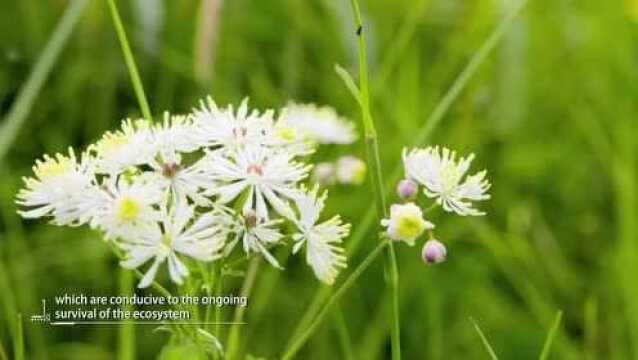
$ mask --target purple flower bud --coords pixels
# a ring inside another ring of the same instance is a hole
[[[427,264],[433,264],[442,262],[446,260],[447,251],[445,245],[435,239],[433,239],[426,242],[422,250],[422,257],[423,261]]]
[[[413,200],[416,197],[418,189],[418,185],[412,180],[405,179],[400,181],[397,187],[396,191],[399,198],[405,201]]]

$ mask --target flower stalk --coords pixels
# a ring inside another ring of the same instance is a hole
[[[378,147],[377,135],[370,109],[366,38],[366,33],[363,28],[363,24],[358,0],[351,0],[352,9],[354,15],[359,47],[359,102],[361,109],[364,128],[368,167],[370,171],[377,210],[377,216],[379,221],[387,216],[384,186]],[[396,256],[392,242],[388,242],[385,264],[387,284],[392,297],[392,318],[391,337],[392,359],[396,360],[401,359],[399,302],[398,281],[399,276]]]

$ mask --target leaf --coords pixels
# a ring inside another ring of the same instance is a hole
[[[197,331],[198,335],[214,347],[219,353],[223,354],[224,352],[223,347],[220,341],[213,335],[207,331],[201,328],[198,328]]]
[[[360,91],[353,79],[351,75],[343,68],[339,65],[335,63],[335,70],[342,80],[348,89],[359,105],[361,105]]]

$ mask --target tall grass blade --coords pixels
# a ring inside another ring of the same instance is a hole
[[[551,346],[559,330],[563,313],[561,309],[557,313],[552,326],[550,330],[543,346],[542,351],[539,357],[539,360],[545,360],[548,358]]]
[[[476,321],[471,317],[469,319],[470,321],[473,325],[481,340],[483,344],[490,356],[492,360],[498,360],[498,357],[489,342],[484,334]]]
[[[34,67],[20,91],[16,99],[0,127],[0,162],[2,160],[15,140],[19,130],[26,119],[33,104],[44,83],[47,79],[62,49],[69,39],[72,32],[89,0],[73,0],[68,6]]]
[[[116,32],[119,40],[125,61],[130,77],[140,108],[143,117],[148,120],[152,120],[152,117],[143,86],[128,39],[124,28],[116,5],[114,0],[107,0]]]

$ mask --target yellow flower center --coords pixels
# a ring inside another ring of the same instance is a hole
[[[118,216],[119,220],[124,222],[127,221],[132,221],[136,220],[139,216],[141,212],[142,208],[140,204],[136,200],[129,198],[125,198],[121,200],[118,211]]]
[[[422,221],[418,217],[412,216],[403,216],[398,219],[397,233],[403,238],[411,238],[416,237],[421,234],[424,228]]]

